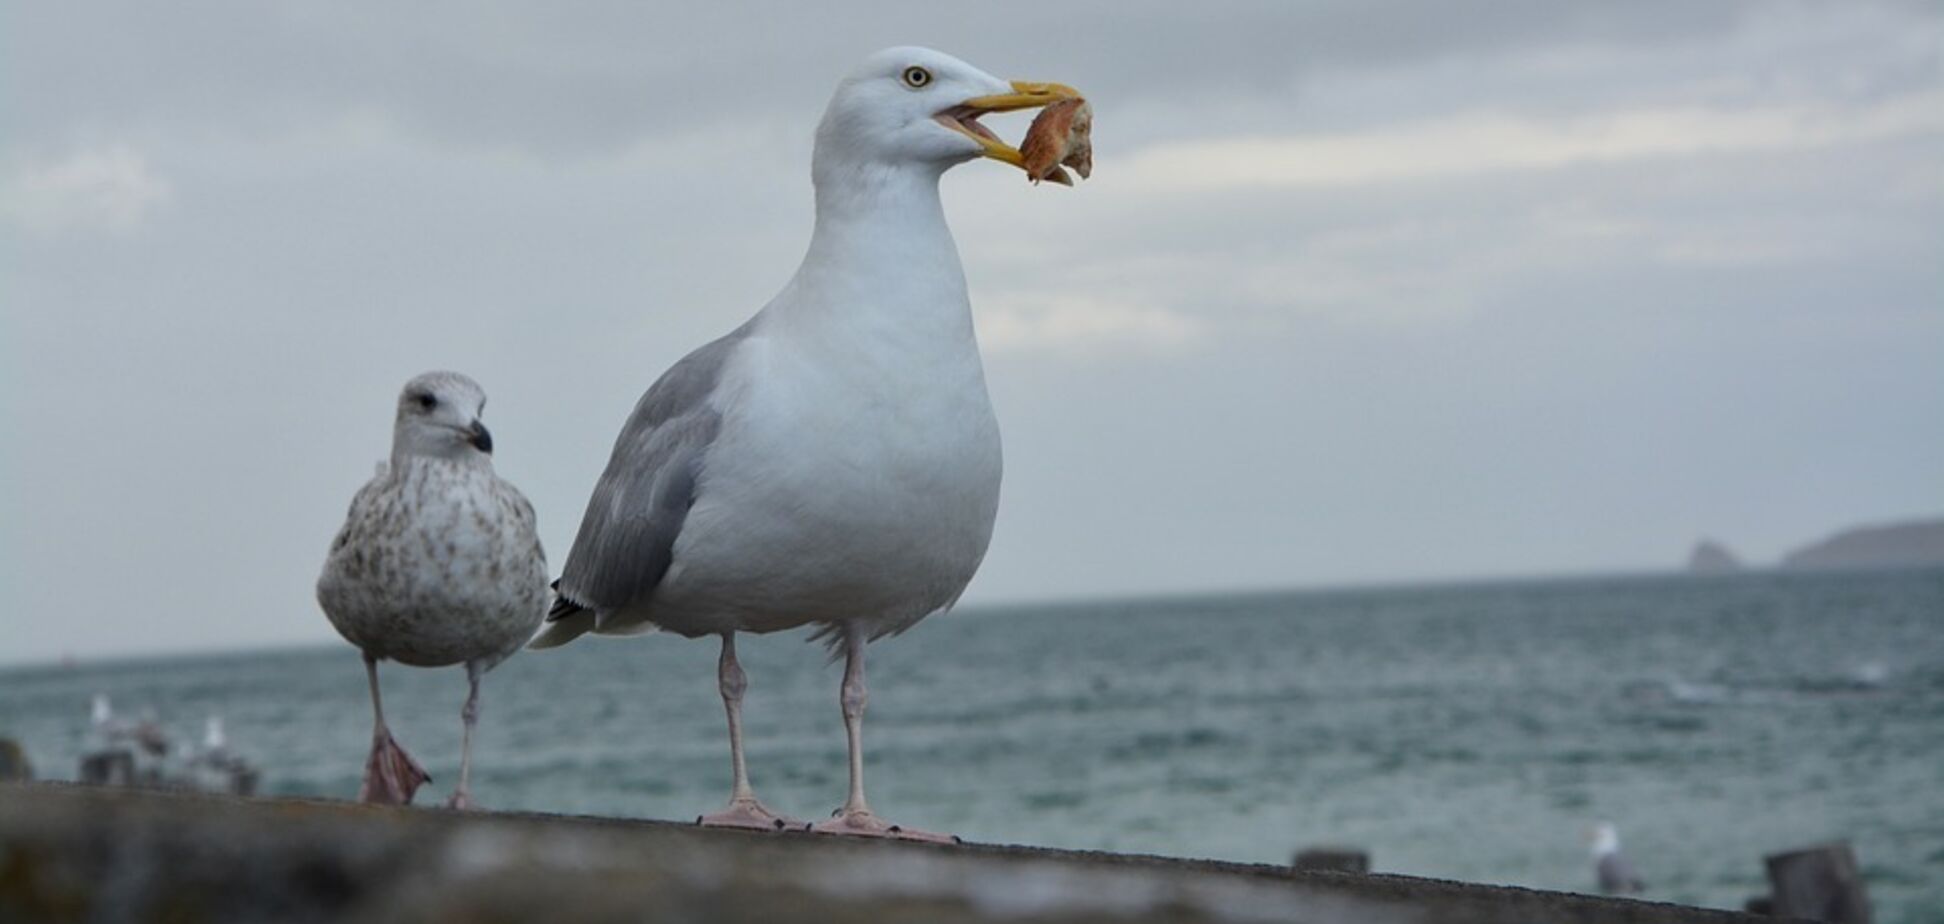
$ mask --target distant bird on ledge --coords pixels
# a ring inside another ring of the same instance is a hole
[[[1601,822],[1594,827],[1591,836],[1591,850],[1597,881],[1602,893],[1612,895],[1629,895],[1642,893],[1646,887],[1635,871],[1631,863],[1622,853],[1616,826],[1609,822]]]

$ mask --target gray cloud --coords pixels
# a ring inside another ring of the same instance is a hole
[[[1746,3],[1563,4],[1540,1],[1428,5],[1404,2],[1236,3],[1213,8],[1145,0],[1131,3],[1061,4],[991,3],[951,10],[894,2],[853,3],[839,10],[803,5],[581,3],[541,7],[509,4],[266,4],[227,2],[9,5],[7,70],[12,120],[37,134],[85,133],[114,124],[210,125],[273,133],[338,113],[377,110],[432,136],[464,144],[562,154],[624,146],[639,135],[738,117],[772,117],[818,105],[852,60],[877,47],[911,42],[947,47],[1010,76],[1049,67],[1083,75],[1103,99],[1154,99],[1195,107],[1213,95],[1279,95],[1318,71],[1368,71],[1438,60],[1464,61],[1523,48],[1596,48],[1710,39],[1730,31],[1751,7]]]

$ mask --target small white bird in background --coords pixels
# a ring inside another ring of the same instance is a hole
[[[204,736],[199,756],[221,759],[228,757],[228,741],[222,717],[210,714],[206,719]]]
[[[1640,879],[1631,863],[1621,852],[1621,847],[1615,824],[1602,821],[1592,828],[1590,853],[1594,861],[1595,873],[1601,893],[1612,895],[1638,894],[1645,890],[1645,883]]]
[[[106,693],[96,692],[91,699],[90,715],[89,748],[96,751],[120,749],[128,749],[139,763],[142,759],[164,756],[169,748],[169,742],[166,735],[151,716],[138,721],[125,719],[114,712],[110,698]]]
[[[255,791],[259,773],[243,756],[231,750],[222,718],[211,714],[206,720],[202,746],[188,760],[186,779],[189,784],[200,790],[248,795]]]
[[[839,834],[947,839],[890,824],[874,815],[863,795],[861,727],[866,701],[864,645],[952,607],[981,563],[991,535],[1001,483],[1001,438],[988,396],[961,263],[942,210],[938,180],[952,166],[985,156],[1024,168],[1022,155],[976,122],[985,113],[1044,106],[1079,95],[1061,84],[1008,83],[936,50],[905,47],[875,53],[839,85],[817,130],[813,158],[816,222],[807,255],[785,288],[741,328],[687,355],[649,388],[622,429],[588,506],[557,587],[558,599],[534,647],[552,647],[584,634],[627,635],[663,629],[689,637],[720,636],[719,687],[727,713],[733,780],[728,810],[697,819],[703,824],[772,829],[787,823],[757,800],[744,766],[740,706],[748,682],[734,655],[736,632],[766,633],[808,625],[847,661],[839,694],[849,755],[849,798],[816,831]]]
[[[385,724],[376,663],[388,659],[423,668],[465,664],[470,690],[462,713],[464,731],[459,782],[448,804],[455,808],[470,808],[470,756],[482,674],[521,648],[540,624],[548,604],[547,569],[530,503],[492,470],[492,438],[479,419],[486,396],[473,380],[453,372],[430,372],[408,381],[398,400],[390,459],[354,497],[345,523],[332,544],[316,588],[319,602],[339,634],[363,651],[375,719],[372,746],[359,799],[369,802],[406,805],[429,776],[397,743]]]
[[[110,697],[105,693],[97,692],[92,695],[90,710],[90,728],[91,744],[101,747],[117,744],[132,731],[132,726],[118,719],[114,714]]]

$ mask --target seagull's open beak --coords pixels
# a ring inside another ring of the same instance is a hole
[[[983,156],[1023,168],[1023,159],[1019,150],[1000,139],[977,121],[978,117],[987,113],[1042,107],[1061,100],[1079,98],[1081,93],[1064,84],[1015,81],[1011,83],[1014,92],[973,98],[937,114],[934,118],[945,126],[966,134],[981,145]]]

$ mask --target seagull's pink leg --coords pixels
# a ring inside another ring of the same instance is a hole
[[[794,823],[772,812],[760,804],[748,779],[742,743],[741,702],[747,687],[747,679],[735,656],[734,632],[723,633],[723,640],[719,662],[719,689],[725,704],[731,749],[733,781],[729,806],[723,811],[698,817],[697,823],[704,826],[745,828],[759,830],[779,830]]]
[[[399,805],[409,805],[419,785],[430,781],[430,777],[393,738],[384,720],[375,658],[367,653],[365,660],[375,720],[373,743],[359,797],[362,802]]]
[[[811,827],[817,833],[857,836],[884,837],[940,843],[959,843],[956,836],[911,829],[883,821],[873,813],[866,802],[863,787],[863,761],[861,745],[861,723],[868,695],[864,674],[864,637],[854,626],[845,626],[846,665],[840,699],[848,740],[850,789],[846,803],[828,820]]]
[[[457,787],[447,803],[447,807],[458,810],[476,808],[470,797],[469,784],[470,760],[474,728],[478,717],[480,682],[483,670],[480,662],[475,660],[465,663],[470,692],[462,709],[463,732],[462,739],[462,759]]]

